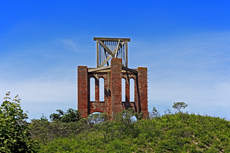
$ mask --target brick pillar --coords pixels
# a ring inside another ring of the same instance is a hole
[[[98,103],[99,101],[99,81],[98,77],[95,77],[95,102]]]
[[[130,102],[130,81],[129,77],[127,77],[125,83],[125,102]]]
[[[137,72],[138,70],[138,90],[137,90],[139,94],[137,95],[139,95],[138,99],[140,106],[139,104],[140,108],[138,109],[144,113],[143,117],[144,119],[149,116],[148,109],[148,97],[147,92],[148,94],[147,87],[147,68],[143,67],[138,67]]]
[[[88,78],[87,74],[88,74],[87,66],[78,66],[78,110],[80,111],[81,115],[81,117],[87,117],[88,113]]]
[[[134,98],[135,102],[135,111],[139,113],[140,111],[139,112],[140,109],[138,101],[138,87],[137,89],[138,85],[138,80],[136,76],[134,83],[134,90],[135,100]]]
[[[105,87],[105,101],[107,109],[107,112],[106,113],[111,115],[112,114],[111,111],[111,82],[110,77],[111,79],[111,74],[109,71],[108,74],[105,79],[105,85],[104,83]]]
[[[113,58],[111,61],[111,98],[112,102],[111,107],[112,113],[111,111],[112,118],[116,113],[121,112],[122,108],[122,104],[121,89],[121,65],[122,60],[117,58]]]

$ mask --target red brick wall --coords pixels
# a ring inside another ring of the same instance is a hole
[[[86,116],[94,112],[101,112],[106,113],[111,115],[111,117],[122,110],[122,109],[126,109],[130,107],[136,112],[143,112],[144,114],[143,118],[146,118],[148,116],[148,112],[147,79],[147,68],[139,67],[137,70],[138,74],[122,71],[121,66],[121,59],[115,58],[111,60],[111,70],[104,71],[88,72],[87,66],[79,66],[78,69],[78,109],[81,113],[83,117],[88,117]],[[90,101],[90,80],[91,76],[95,78],[95,101],[93,102]],[[104,102],[99,102],[99,79],[104,77]],[[135,102],[130,102],[130,79],[133,78],[134,80]],[[122,83],[121,79],[125,77],[126,83],[125,93],[126,95],[126,102],[122,103],[122,98],[121,87]]]
[[[78,109],[80,112],[82,117],[87,117],[88,113],[88,96],[89,98],[88,93],[88,71],[87,66],[78,66]]]
[[[95,102],[98,103],[99,103],[99,78],[95,78]]]
[[[121,74],[122,60],[117,58],[113,58],[111,61],[111,93],[112,107],[111,105],[112,114],[110,115],[114,116],[116,113],[121,112],[122,108],[122,104],[121,89]]]
[[[140,108],[140,112],[141,110],[144,114],[143,118],[145,118],[149,115],[148,112],[148,98],[147,91],[148,93],[147,88],[148,88],[147,83],[147,68],[143,67],[138,67],[137,72],[138,70],[138,83],[137,81],[138,85],[137,90],[139,96],[138,97],[138,101]]]
[[[90,72],[92,73],[88,73],[88,81],[89,79],[88,86],[88,95],[90,95],[90,78],[95,78],[95,101],[90,101],[90,98],[89,101],[89,114],[90,114],[94,112],[101,112],[109,114],[109,103],[111,95],[110,92],[110,84],[108,84],[109,77],[109,73],[107,72]],[[100,78],[104,78],[104,101],[99,101],[99,94],[100,96],[99,89],[99,82]]]
[[[123,102],[123,108],[121,109],[128,109],[129,107],[134,108],[132,109],[136,112],[139,112],[138,102],[138,98],[137,98],[138,96],[136,90],[136,85],[137,75],[135,73],[127,72],[123,72],[122,74],[122,78],[126,79],[125,80],[125,94],[126,100],[127,101]],[[130,101],[130,80],[133,79],[134,81],[134,100],[135,100],[133,104],[133,101]]]

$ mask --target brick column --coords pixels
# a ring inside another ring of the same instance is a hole
[[[149,115],[148,108],[148,97],[147,92],[148,94],[147,87],[147,68],[143,67],[138,67],[137,72],[138,70],[138,87],[137,91],[139,96],[138,99],[140,106],[139,104],[140,108],[140,112],[141,111],[144,113],[143,118],[149,117],[147,116]]]
[[[88,73],[87,66],[78,66],[78,110],[80,111],[81,115],[81,117],[87,117],[88,113],[88,75],[87,77]]]
[[[105,79],[105,101],[107,108],[107,112],[106,113],[111,115],[112,114],[111,111],[111,84],[110,77],[111,79],[111,74],[109,71],[108,74]]]
[[[113,58],[111,61],[111,96],[112,102],[111,106],[112,114],[112,118],[116,113],[121,112],[122,108],[122,104],[121,89],[121,66],[122,60],[117,58]]]
[[[138,81],[137,77],[139,76],[136,76],[134,83],[134,90],[135,100],[135,104],[136,108],[135,106],[135,111],[139,113],[140,111],[139,112],[140,108],[138,98]]]
[[[127,77],[125,83],[125,102],[130,102],[130,81],[129,77]]]
[[[95,102],[98,103],[99,101],[99,81],[98,77],[95,77]]]

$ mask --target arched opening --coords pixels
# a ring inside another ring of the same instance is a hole
[[[90,80],[90,101],[95,101],[95,78],[91,77]]]
[[[135,95],[134,92],[135,94],[134,89],[134,80],[132,77],[130,80],[130,102],[134,102],[135,100]]]
[[[105,102],[104,101],[104,78],[100,78],[99,81],[99,101]]]
[[[122,92],[121,90],[122,94],[121,92],[122,96],[122,102],[125,102],[126,100],[126,99],[125,95],[126,97],[125,92],[125,80],[126,82],[125,78],[122,78]]]

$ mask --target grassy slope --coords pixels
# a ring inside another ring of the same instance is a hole
[[[223,119],[211,117],[191,114],[173,114],[167,115],[153,119],[147,120],[141,120],[134,123],[124,122],[106,122],[95,125],[92,129],[76,135],[72,135],[64,138],[57,138],[45,145],[41,145],[40,152],[78,152],[82,153],[87,152],[119,152],[123,153],[128,152],[149,152],[188,152],[192,153],[199,152],[230,152],[230,122]]]

